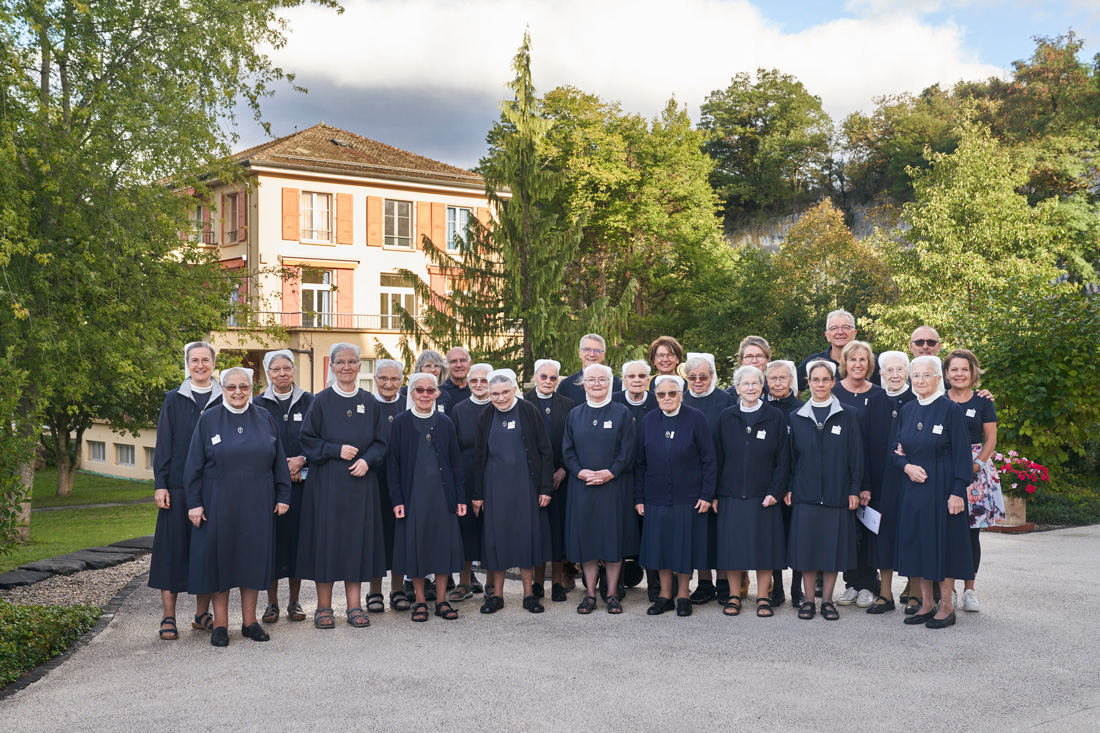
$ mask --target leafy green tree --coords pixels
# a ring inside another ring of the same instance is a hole
[[[219,268],[213,256],[185,237],[195,202],[208,196],[210,182],[239,180],[240,171],[229,156],[232,136],[222,131],[234,122],[238,99],[259,119],[259,104],[277,80],[289,78],[260,49],[281,47],[287,38],[278,10],[300,4],[295,0],[267,0],[243,4],[219,0],[89,3],[0,0],[0,48],[12,65],[4,64],[0,149],[0,295],[7,313],[0,321],[0,346],[21,345],[16,365],[28,373],[25,407],[42,399],[51,450],[58,464],[58,494],[69,494],[84,430],[99,416],[121,430],[139,428],[153,417],[165,389],[181,377],[180,348],[184,342],[225,327],[231,292],[238,283]]]
[[[33,454],[37,442],[40,423],[36,404],[31,403],[29,411],[24,396],[29,374],[16,367],[15,349],[10,347],[6,353],[0,356],[0,423],[6,427],[0,431],[0,554],[6,553],[15,541],[26,542],[29,538],[29,525],[31,505],[29,487],[33,482],[33,462],[27,460],[27,456]]]
[[[778,70],[757,69],[755,80],[746,72],[737,74],[726,89],[713,91],[701,107],[700,128],[712,134],[704,149],[717,163],[711,180],[722,201],[727,221],[748,217],[791,213],[796,205],[814,200],[830,152],[831,120],[823,110],[820,98],[809,93],[795,77]]]

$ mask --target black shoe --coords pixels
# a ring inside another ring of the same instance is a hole
[[[437,601],[437,597],[434,579],[431,580],[425,579],[425,600],[429,602]]]
[[[555,602],[564,602],[568,600],[567,596],[567,592],[559,582],[552,585],[551,592],[551,600]]]
[[[213,629],[210,641],[211,645],[217,647],[227,647],[229,643],[228,627],[220,626]]]
[[[790,595],[791,605],[795,607],[800,607],[805,600],[805,596],[801,588],[797,586],[792,586],[790,590]]]
[[[904,611],[906,616],[911,616],[917,613],[921,605],[921,601],[910,596],[906,604]]]
[[[719,580],[716,585],[717,600],[723,605],[730,599],[731,591],[728,579],[726,580]]]
[[[717,592],[715,586],[709,582],[701,582],[690,596],[691,603],[697,605],[702,605],[714,601],[717,597]]]
[[[936,629],[945,628],[954,625],[956,622],[956,615],[954,611],[942,619],[933,618],[925,623],[925,627],[931,629]]]
[[[602,600],[606,603],[608,596],[606,573],[604,567],[601,565],[598,572],[597,581],[597,589]]]
[[[871,606],[866,609],[866,613],[874,615],[880,615],[896,609],[896,605],[892,598],[890,599],[885,598],[879,594]]]
[[[921,614],[919,613],[909,616],[904,619],[904,623],[907,625],[919,625],[924,624],[933,619],[936,612],[935,610]]]
[[[658,596],[655,602],[647,610],[647,615],[655,616],[660,615],[675,608],[672,599],[665,598]]]
[[[249,625],[242,625],[242,635],[246,638],[250,638],[254,641],[259,642],[266,642],[271,638],[257,621]]]
[[[781,583],[775,583],[770,594],[769,594],[768,599],[773,608],[776,608],[782,605],[786,600],[783,588]]]
[[[503,608],[503,597],[493,595],[489,597],[481,607],[479,611],[483,614],[491,614]]]
[[[482,584],[477,580],[475,575],[471,572],[471,581],[469,587],[473,594],[480,594],[484,592],[484,588]]]
[[[449,591],[455,589],[456,585],[453,575],[448,575],[448,577],[446,589]]]
[[[543,605],[539,601],[538,597],[534,595],[524,597],[522,606],[531,613],[541,613],[545,610]]]
[[[532,586],[533,596],[540,599],[545,597],[545,589],[544,584],[539,583],[534,583]]]
[[[822,578],[818,577],[815,583],[815,595],[818,599],[823,597],[823,583]]]
[[[647,586],[647,596],[650,603],[655,603],[660,596],[660,584]]]
[[[692,601],[689,599],[678,598],[676,601],[676,611],[678,617],[684,617],[692,615]]]
[[[405,578],[403,585],[403,590],[405,594],[408,598],[415,598],[415,590],[411,580]]]

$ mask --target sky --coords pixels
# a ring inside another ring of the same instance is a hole
[[[711,92],[727,87],[734,74],[772,67],[799,79],[837,123],[854,111],[872,112],[875,96],[920,91],[931,84],[1009,76],[1012,62],[1032,56],[1035,36],[1058,36],[1072,28],[1086,43],[1081,56],[1089,60],[1100,51],[1100,3],[1095,0],[900,0],[756,0],[343,0],[344,14],[310,5],[289,10],[290,34],[286,47],[269,52],[276,64],[293,73],[309,93],[301,94],[284,84],[262,110],[276,137],[323,122],[363,136],[464,168],[474,167],[486,150],[485,135],[497,117],[499,101],[512,97],[505,84],[514,76],[510,65],[527,26],[532,34],[532,78],[541,94],[567,84],[622,105],[623,110],[654,117],[672,96],[697,122],[700,106]],[[235,128],[238,151],[268,139],[261,128],[245,116]]]

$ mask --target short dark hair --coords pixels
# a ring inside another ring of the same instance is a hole
[[[684,362],[685,354],[684,349],[676,338],[669,336],[658,336],[650,345],[648,351],[648,360],[650,364],[654,364],[656,359],[656,352],[659,347],[663,346],[671,351],[680,363]]]

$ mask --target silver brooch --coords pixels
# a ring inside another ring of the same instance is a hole
[[[547,414],[551,414],[551,409],[550,407],[546,407],[545,409],[545,413]]]
[[[747,434],[751,434],[752,428],[751,426],[746,426],[746,432]]]
[[[507,421],[502,421],[502,427],[507,427]]]
[[[427,434],[429,435],[426,435],[426,440],[430,442],[432,437],[431,434]]]
[[[597,426],[598,422],[598,420],[593,420],[592,426]]]
[[[665,433],[665,437],[667,438],[671,438],[671,433],[670,431],[666,431]]]
[[[918,422],[917,427],[918,430],[922,430],[923,428],[923,424],[920,422]]]
[[[350,417],[352,416],[352,412],[353,411],[349,410],[347,412],[347,417],[351,418]]]
[[[287,422],[289,418],[290,417],[286,414],[284,414],[282,418],[284,422]]]
[[[897,410],[893,410],[892,413],[892,418],[896,418],[898,413]]]
[[[388,419],[388,421],[392,423],[394,418],[394,416],[393,415],[389,415],[387,419]]]
[[[243,427],[238,427],[237,430],[238,434],[243,434]]]

